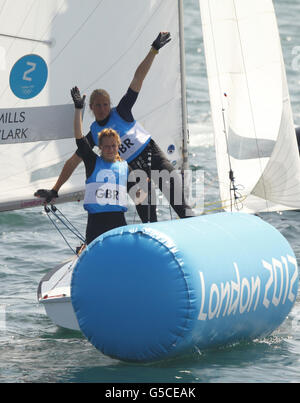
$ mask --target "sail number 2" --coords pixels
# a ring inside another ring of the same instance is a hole
[[[30,99],[38,95],[43,89],[46,84],[48,77],[48,71],[47,64],[41,56],[34,54],[30,54],[22,57],[15,63],[11,70],[10,75],[10,87],[12,91],[17,98],[26,99]]]
[[[29,74],[33,72],[36,68],[36,63],[31,62],[27,61],[26,64],[31,67],[28,70],[24,71],[23,78],[23,80],[32,82],[32,77],[29,77]]]

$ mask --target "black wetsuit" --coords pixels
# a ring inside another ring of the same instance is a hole
[[[171,205],[180,218],[183,218],[194,215],[190,207],[186,204],[183,193],[183,188],[181,182],[181,178],[178,174],[174,175],[174,168],[162,151],[152,138],[143,151],[134,160],[129,163],[129,167],[133,170],[142,170],[148,174],[146,175],[150,178],[151,173],[149,172],[148,159],[149,152],[151,156],[151,171],[157,170],[156,171],[166,170],[170,173],[173,172],[170,182],[163,184],[161,179],[156,184],[167,197]],[[131,122],[135,120],[132,114],[132,108],[135,103],[138,96],[138,93],[129,88],[126,94],[122,97],[116,109],[120,116],[126,121]],[[150,221],[153,222],[157,221],[156,205],[153,201],[153,195],[155,195],[155,187],[152,180],[151,183],[151,192],[152,202],[150,206],[150,218],[149,213],[148,205],[143,203],[136,206],[137,211],[140,218],[143,223]],[[91,147],[94,147],[94,143],[91,132],[89,132],[86,137]],[[174,197],[175,189],[181,191],[180,203],[176,203],[177,199]],[[97,122],[101,126],[105,126],[110,118],[108,116],[105,120]],[[129,182],[128,187],[129,189],[137,183],[135,182]],[[77,149],[76,154],[81,157],[80,153]]]

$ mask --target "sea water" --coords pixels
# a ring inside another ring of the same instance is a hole
[[[128,364],[105,356],[96,350],[80,333],[56,327],[45,314],[43,307],[38,304],[36,294],[39,281],[47,271],[69,257],[71,252],[50,223],[42,208],[31,209],[0,214],[0,382],[101,382],[150,383],[257,382],[300,382],[300,300],[299,296],[292,311],[280,328],[267,338],[204,351],[195,350],[193,354],[175,359],[152,364]],[[190,138],[190,165],[193,171],[204,171],[205,186],[204,191],[205,210],[212,212],[217,204],[211,203],[219,200],[217,175],[212,132],[212,125],[200,21],[198,0],[184,0],[188,115]],[[300,3],[293,0],[274,0],[283,48],[295,124],[300,126]],[[280,214],[274,213],[265,215],[264,219],[277,228],[290,242],[300,264],[300,212],[291,211]],[[81,232],[85,232],[86,217],[81,204],[69,203],[61,207],[63,212]],[[160,219],[170,218],[169,209],[160,209]],[[138,219],[132,210],[128,221]]]

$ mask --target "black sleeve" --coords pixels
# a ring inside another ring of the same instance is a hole
[[[79,151],[80,152],[80,156],[83,160],[85,165],[86,173],[86,177],[88,178],[92,173],[94,169],[97,157],[97,155],[95,154],[90,146],[86,137],[84,137],[80,139],[76,139],[76,143]]]
[[[94,140],[93,142],[93,137],[91,132],[89,132],[85,137],[89,145],[92,150],[95,145]],[[79,148],[76,148],[78,149],[74,152],[81,158],[83,157],[81,156]]]
[[[297,127],[296,130],[296,135],[298,147],[299,153],[300,151],[300,127]]]
[[[116,108],[119,114],[125,121],[130,122],[134,121],[134,118],[132,114],[132,108],[134,105],[136,101],[139,93],[134,91],[129,87],[126,94],[123,96]]]
[[[135,183],[135,181],[133,182],[129,182],[129,176],[130,174],[133,170],[128,163],[128,171],[127,186],[127,191],[128,193],[131,188]]]

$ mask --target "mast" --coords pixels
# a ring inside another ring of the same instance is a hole
[[[238,203],[232,209],[250,213],[295,209],[299,209],[300,191],[300,162],[281,46],[275,12],[272,0],[253,0],[249,3],[242,0],[232,0],[225,2],[214,0],[200,0],[200,9],[213,123],[214,127],[216,156],[219,180],[220,195],[224,209],[231,210],[233,197]],[[233,184],[233,172],[235,180]]]
[[[182,108],[182,154],[183,158],[182,171],[189,169],[188,168],[188,138],[187,119],[187,115],[186,92],[186,83],[185,79],[186,75],[185,66],[185,57],[184,34],[184,25],[183,4],[183,0],[178,0],[179,31],[180,55],[181,86],[181,90],[182,100],[181,104]]]

